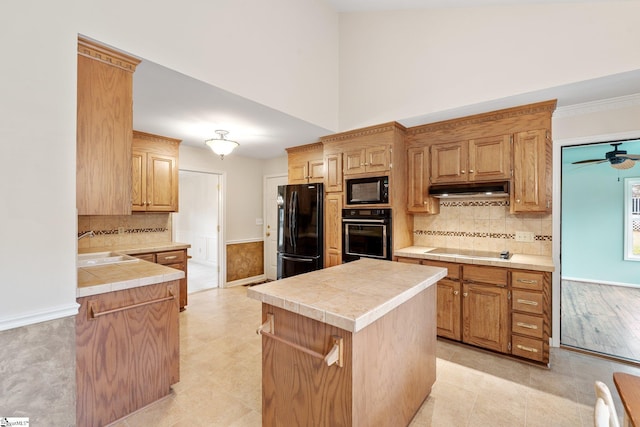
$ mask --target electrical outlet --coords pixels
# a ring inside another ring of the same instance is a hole
[[[124,234],[125,230],[124,227],[118,227],[118,234]]]
[[[516,231],[515,236],[515,240],[519,242],[534,242],[535,237],[533,232],[520,231]]]

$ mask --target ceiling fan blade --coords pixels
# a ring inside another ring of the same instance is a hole
[[[640,155],[630,154],[625,154],[627,155],[616,156],[618,157],[633,160],[640,160]]]
[[[572,164],[580,164],[597,163],[601,163],[609,161],[606,159],[591,159],[589,160],[584,160],[580,161],[572,162]]]

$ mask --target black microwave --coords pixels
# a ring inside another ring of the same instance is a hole
[[[346,181],[346,204],[350,205],[365,204],[387,204],[389,201],[389,189],[388,176],[379,176],[377,177],[372,177],[348,179]]]

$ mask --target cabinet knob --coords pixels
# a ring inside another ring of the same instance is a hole
[[[461,174],[465,174],[466,173],[465,170],[461,170]]]
[[[453,291],[453,295],[458,295],[459,293],[459,291],[455,290]]]
[[[474,173],[474,170],[469,170],[469,173]]]
[[[467,291],[466,293],[465,291],[463,294],[463,297],[467,297],[468,295]]]
[[[266,235],[268,238],[270,236],[270,232],[267,232]]]
[[[516,199],[516,203],[521,203],[521,200],[520,199]]]

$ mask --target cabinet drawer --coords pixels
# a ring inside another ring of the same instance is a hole
[[[177,251],[161,252],[156,254],[156,262],[163,265],[184,262],[185,260],[185,251]]]
[[[517,288],[533,290],[543,290],[543,280],[544,274],[542,273],[527,272],[521,271],[512,271],[512,287]]]
[[[447,268],[448,272],[446,277],[452,279],[460,279],[460,265],[458,264],[446,262],[429,260],[422,260],[422,264],[436,267]]]
[[[543,295],[540,293],[530,292],[517,290],[513,290],[512,305],[513,310],[536,314],[543,314]]]
[[[417,264],[421,264],[421,260],[419,258],[403,257],[399,257],[398,256],[397,261],[402,263]]]
[[[524,314],[520,313],[512,313],[512,333],[516,333],[518,334],[525,335],[537,338],[543,338],[543,318]]]
[[[543,341],[534,339],[516,336],[512,336],[512,354],[518,356],[538,361],[543,361]]]
[[[133,256],[142,260],[154,263],[156,262],[155,259],[155,254],[151,253],[147,254],[143,254],[133,255]]]
[[[463,265],[462,272],[463,270],[463,280],[478,283],[482,283],[493,284],[501,286],[507,286],[507,270],[502,268],[468,265]]]

